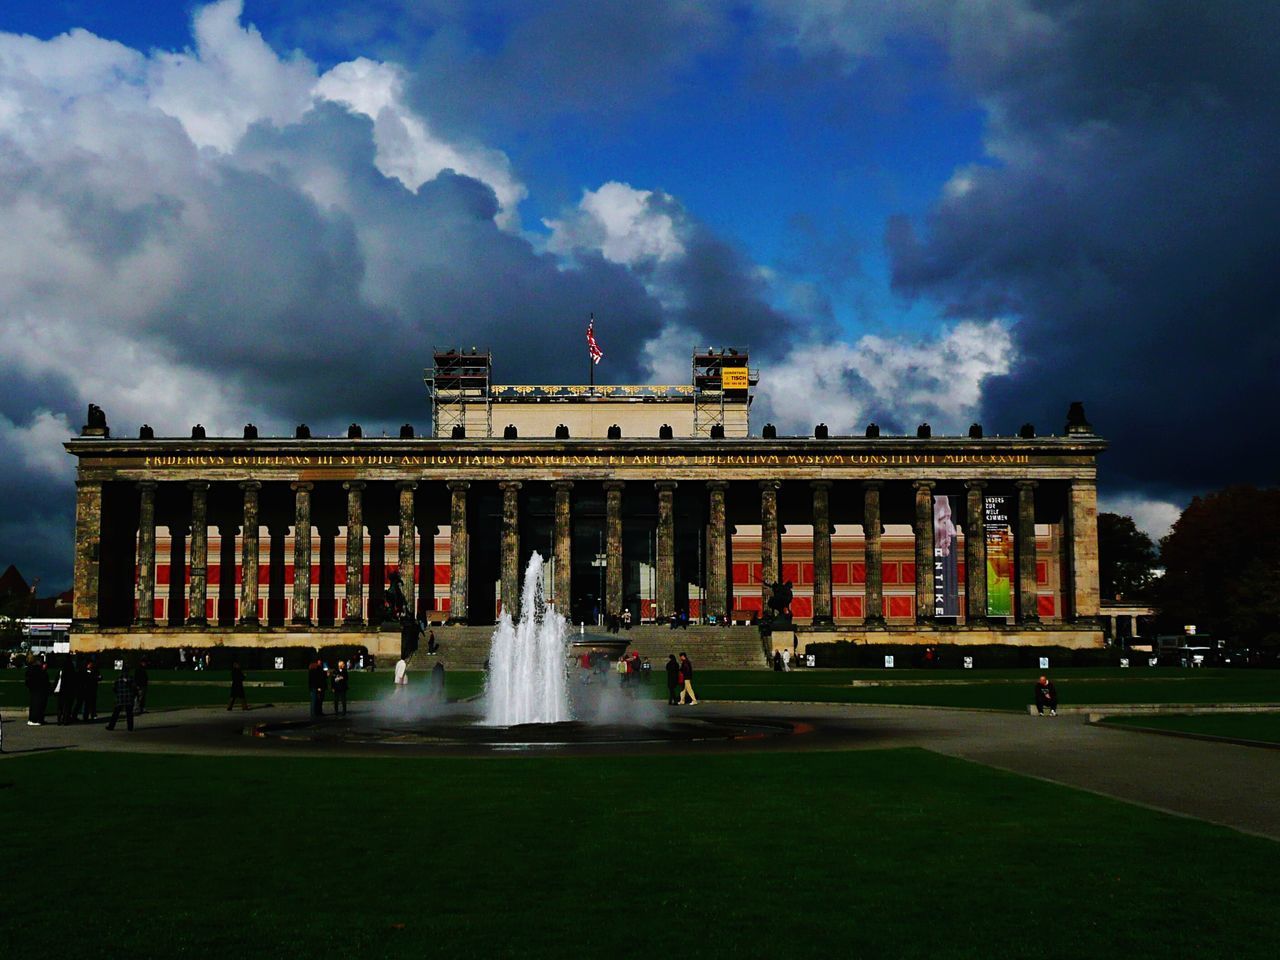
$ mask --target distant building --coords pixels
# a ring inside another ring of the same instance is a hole
[[[426,379],[433,399],[432,436],[364,437],[354,423],[347,437],[260,438],[251,426],[238,438],[183,437],[112,439],[100,410],[67,448],[78,460],[74,643],[76,647],[360,643],[388,653],[399,639],[379,628],[387,576],[401,571],[415,607],[428,619],[483,625],[518,602],[518,576],[531,550],[550,559],[550,600],[579,622],[629,610],[636,622],[665,619],[678,609],[703,619],[749,621],[767,613],[772,584],[790,581],[794,594],[791,610],[802,640],[842,637],[866,642],[1100,645],[1096,526],[1096,457],[1105,447],[1074,404],[1063,436],[1039,436],[1028,426],[1016,436],[933,437],[925,424],[912,436],[881,436],[875,428],[840,436],[819,424],[811,436],[750,435],[751,391],[757,380],[744,349],[695,353],[690,384],[677,386],[494,386],[488,353],[438,350]]]

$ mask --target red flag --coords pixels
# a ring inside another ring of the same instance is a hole
[[[586,335],[589,355],[592,363],[598,364],[604,355],[595,338],[593,332],[594,318],[592,314],[589,323]]]

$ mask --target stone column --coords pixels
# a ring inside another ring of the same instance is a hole
[[[1038,485],[1036,481],[1022,480],[1016,483],[1018,491],[1018,532],[1017,536],[1019,595],[1019,622],[1030,625],[1039,624],[1037,593],[1037,557],[1035,523],[1035,490]]]
[[[406,601],[406,609],[410,616],[417,617],[416,550],[415,494],[417,481],[399,481],[396,485],[399,495],[398,568]]]
[[[865,574],[864,627],[879,628],[885,625],[883,610],[882,531],[880,501],[882,481],[864,481],[864,552]]]
[[[975,480],[966,482],[967,497],[965,534],[966,582],[966,626],[985,627],[987,614],[987,571],[984,492],[986,487],[986,481]]]
[[[262,484],[257,481],[243,481],[239,485],[243,491],[243,515],[241,565],[242,577],[238,626],[257,627],[259,622],[257,611],[259,595],[259,492]]]
[[[450,481],[447,485],[451,493],[450,533],[450,607],[448,619],[450,623],[466,623],[468,619],[469,546],[467,528],[467,501],[468,481]]]
[[[916,623],[922,625],[931,623],[934,615],[934,576],[933,571],[934,555],[933,500],[934,481],[918,480],[913,483],[915,494],[914,540],[915,544],[915,589]]]
[[[675,610],[675,547],[674,524],[674,492],[678,483],[674,481],[660,481],[654,484],[658,495],[656,578],[656,619],[661,620],[669,618]]]
[[[346,569],[345,613],[344,624],[350,627],[358,627],[364,623],[363,608],[364,525],[363,516],[363,491],[367,485],[364,481],[347,481],[342,484],[347,493]]]
[[[552,482],[555,495],[554,518],[554,536],[553,549],[555,561],[554,581],[555,607],[567,620],[572,618],[572,600],[571,591],[572,575],[571,526],[571,501],[572,481],[562,480]]]
[[[503,507],[501,537],[501,587],[500,594],[502,611],[514,620],[518,619],[520,598],[519,591],[519,555],[520,551],[519,532],[519,491],[522,485],[520,481],[503,481],[498,484],[503,493]]]
[[[728,616],[728,584],[725,493],[729,484],[724,481],[708,481],[707,486],[710,494],[707,546],[707,600],[704,615],[717,617],[717,622],[721,622]]]
[[[100,567],[101,517],[103,488],[101,483],[76,480],[76,518],[73,581],[73,629],[77,631],[91,630],[97,626]]]
[[[210,483],[203,481],[192,481],[186,484],[191,493],[190,523],[191,535],[189,556],[190,576],[188,595],[188,613],[186,625],[196,627],[207,626],[207,598],[208,534],[207,501]],[[176,572],[171,571],[171,594],[175,581]]]
[[[769,613],[768,603],[772,593],[768,584],[777,582],[779,578],[778,553],[779,540],[778,529],[777,495],[780,485],[780,481],[759,481],[761,493],[761,598],[762,602],[761,609],[762,617]]]
[[[134,621],[136,626],[147,628],[154,626],[155,541],[155,496],[157,484],[151,480],[138,483],[139,497],[139,526],[136,550],[137,576],[137,609]]]
[[[817,480],[810,483],[813,493],[813,556],[814,570],[812,623],[816,625],[829,625],[833,623],[832,607],[831,558],[831,526],[829,504],[829,494],[832,483],[826,480]]]
[[[606,497],[606,519],[605,542],[606,561],[605,580],[605,609],[607,614],[620,615],[624,606],[623,586],[622,505],[623,490],[625,486],[624,481],[610,480],[603,484]]]
[[[308,482],[295,482],[290,485],[295,493],[294,556],[294,576],[292,600],[292,623],[299,626],[311,624],[311,602],[312,594],[311,571],[311,492],[315,485]]]
[[[1096,482],[1091,478],[1070,480],[1068,509],[1070,525],[1070,543],[1072,600],[1071,608],[1073,621],[1080,623],[1094,623],[1100,611],[1097,527],[1097,505]]]
[[[1138,631],[1138,615],[1130,615],[1130,639],[1136,638],[1139,636]]]

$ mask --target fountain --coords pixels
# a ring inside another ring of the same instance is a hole
[[[508,611],[502,612],[491,642],[484,725],[509,727],[518,725],[561,723],[572,719],[567,683],[567,624],[564,616],[544,602],[543,558],[534,551],[526,568],[522,591],[519,623],[514,623]]]

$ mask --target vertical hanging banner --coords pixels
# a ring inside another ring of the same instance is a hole
[[[1013,617],[1013,606],[1014,539],[1011,513],[1013,505],[1013,497],[995,494],[984,498],[984,519],[987,559],[987,615],[993,617]]]
[[[951,511],[949,496],[934,496],[934,556],[933,567],[934,617],[957,617],[959,613],[958,552],[956,538],[956,530]]]

